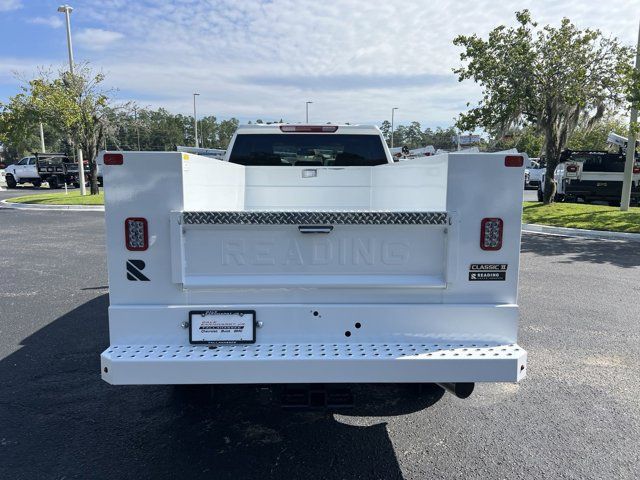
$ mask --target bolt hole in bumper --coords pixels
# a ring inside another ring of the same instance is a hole
[[[217,345],[213,348],[200,345],[112,345],[100,355],[102,378],[110,384],[221,384],[316,383],[418,383],[473,382],[518,382],[526,376],[527,352],[516,344],[495,344],[446,341],[448,343],[322,343]]]

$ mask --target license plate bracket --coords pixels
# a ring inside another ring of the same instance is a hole
[[[189,311],[189,340],[191,344],[246,344],[255,343],[256,339],[256,312],[253,310],[198,310],[200,311]]]

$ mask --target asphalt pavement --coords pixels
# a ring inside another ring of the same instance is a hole
[[[640,327],[638,303],[640,296],[640,255],[637,244],[528,234],[523,237],[520,290],[521,326],[519,343],[529,351],[528,377],[519,384],[480,384],[468,400],[460,400],[433,387],[421,393],[406,386],[363,386],[356,389],[356,407],[338,413],[325,411],[290,411],[260,404],[254,389],[238,387],[221,389],[212,401],[166,386],[111,386],[100,380],[99,355],[108,344],[107,297],[103,213],[0,210],[0,479],[117,479],[360,478],[364,479],[505,478],[636,479],[640,474]],[[17,193],[0,191],[0,199]]]
[[[524,190],[523,195],[523,200],[526,201],[537,201],[537,190]]]

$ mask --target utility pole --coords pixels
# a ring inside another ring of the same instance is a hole
[[[635,164],[636,143],[637,133],[636,131],[638,118],[638,106],[636,102],[632,102],[630,113],[630,125],[626,151],[626,158],[622,194],[620,205],[620,211],[628,211],[630,203],[630,198],[633,176],[633,171]],[[640,27],[639,25],[638,40],[636,49],[635,72],[640,75]]]
[[[40,137],[41,147],[41,152],[44,153],[45,153],[45,141],[44,136],[43,123],[41,122],[39,122]]]
[[[134,107],[134,121],[136,129],[137,137],[137,148],[139,152],[141,150],[140,143],[140,138],[138,121],[137,116],[137,107]]]
[[[307,101],[305,107],[306,105],[306,122],[308,125],[309,121],[309,104],[310,104],[314,103],[311,101]]]
[[[197,122],[196,103],[196,96],[197,96],[201,95],[198,93],[193,93],[193,103],[194,125],[194,129],[195,147],[197,148],[199,147],[198,130]]]
[[[394,148],[394,114],[398,107],[394,107],[392,108],[391,123],[391,148]]]
[[[70,19],[70,14],[74,9],[70,6],[65,4],[58,7],[57,11],[65,14],[66,22],[66,28],[69,64],[69,71],[72,77],[74,77],[74,64],[71,34]],[[78,148],[78,171],[80,190],[82,196],[86,195],[86,190],[84,168],[82,152],[81,148]]]

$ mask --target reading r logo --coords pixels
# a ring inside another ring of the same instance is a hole
[[[130,281],[149,281],[149,278],[145,276],[142,272],[146,266],[144,261],[135,259],[130,259],[126,261],[127,279]]]

